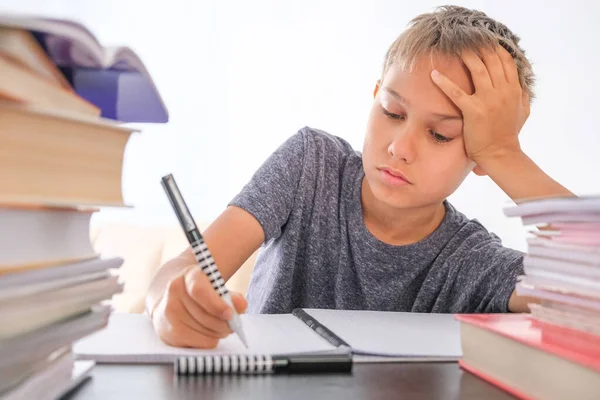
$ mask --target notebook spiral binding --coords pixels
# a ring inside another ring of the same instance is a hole
[[[273,358],[269,355],[209,355],[205,356],[181,356],[176,359],[175,364],[175,373],[178,375],[205,375],[228,374],[266,374],[273,373]]]

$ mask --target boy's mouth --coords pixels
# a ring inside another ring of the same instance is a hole
[[[412,184],[402,173],[396,170],[387,167],[379,168],[380,175],[383,179],[390,184],[397,186],[403,185]]]

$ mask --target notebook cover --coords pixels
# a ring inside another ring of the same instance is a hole
[[[600,336],[590,334],[534,320],[529,314],[457,314],[456,318],[463,323],[471,324],[540,350],[550,353],[589,368],[600,371]]]
[[[462,359],[458,362],[460,367],[472,374],[480,378],[520,399],[525,400],[534,400],[534,398],[528,396],[512,387],[507,385],[499,380],[495,379],[472,367],[462,360]]]
[[[355,356],[367,356],[365,360],[371,360],[375,357],[379,358],[386,357],[397,359],[401,358],[412,361],[418,359],[424,362],[437,361],[451,361],[456,362],[462,355],[460,339],[459,324],[451,314],[421,313],[357,310],[306,309],[294,310],[293,315],[301,319],[308,326],[335,346],[341,347],[345,346],[350,348]]]
[[[163,342],[155,332],[150,319],[145,314],[115,313],[111,314],[107,327],[79,340],[74,343],[73,352],[79,360],[92,360],[101,363],[153,364],[172,363],[180,356],[230,355],[235,354],[285,354],[338,353],[339,351],[325,340],[304,326],[301,321],[289,314],[245,314],[241,315],[245,332],[248,337],[249,349],[244,346],[236,335],[230,335],[220,341],[214,349],[201,349],[170,346]]]

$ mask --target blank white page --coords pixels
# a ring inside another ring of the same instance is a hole
[[[379,356],[414,359],[458,360],[462,355],[460,339],[459,324],[452,314],[436,314],[366,311],[303,309],[309,314],[335,334],[349,344],[355,354],[367,356]]]
[[[79,359],[93,360],[99,363],[171,363],[180,355],[233,354],[287,354],[330,351],[336,351],[333,346],[298,319],[290,314],[268,315],[242,315],[243,325],[249,344],[249,349],[245,348],[237,336],[233,334],[220,341],[216,349],[204,350],[171,347],[167,345],[155,334],[150,319],[144,314],[113,313],[106,328],[76,342],[73,351]]]

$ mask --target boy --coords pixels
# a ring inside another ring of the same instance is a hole
[[[513,200],[541,196],[559,196],[572,194],[541,171],[519,148],[518,134],[528,116],[534,76],[516,35],[502,24],[479,12],[449,5],[416,17],[387,53],[381,78],[377,83],[362,153],[355,152],[345,140],[308,127],[288,139],[264,164],[203,235],[226,281],[261,244],[265,244],[254,269],[248,293],[251,313],[287,313],[298,307],[457,313],[527,311],[527,300],[514,294],[516,278],[522,271],[522,253],[503,247],[499,239],[476,221],[467,218],[444,200],[457,189],[469,172],[490,176]],[[147,295],[147,308],[156,331],[164,341],[174,346],[213,347],[231,332],[226,322],[233,311],[220,299],[194,261],[190,249],[161,267]],[[233,296],[236,309],[242,313],[248,305],[241,295]]]

